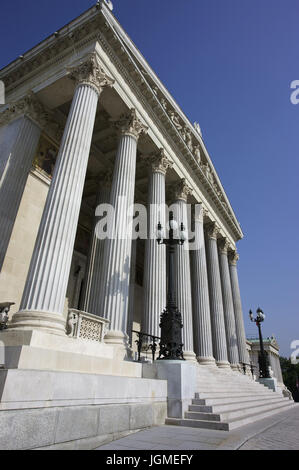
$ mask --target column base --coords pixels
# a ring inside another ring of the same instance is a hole
[[[32,311],[21,310],[13,315],[11,324],[9,325],[9,329],[14,330],[35,330],[35,329],[44,331],[48,333],[64,336],[66,335],[66,319],[62,315],[55,313],[48,312]]]
[[[197,361],[198,361],[200,365],[205,365],[216,366],[216,362],[214,357],[209,357],[197,356]]]
[[[105,344],[110,345],[114,348],[116,357],[119,359],[128,359],[133,360],[133,352],[129,344],[129,339],[128,335],[121,331],[113,330],[109,330],[106,334],[104,340]]]
[[[185,360],[188,361],[196,362],[196,356],[194,352],[192,351],[183,351],[183,355]]]
[[[229,362],[227,361],[216,361],[216,365],[220,368],[230,369],[231,366]]]

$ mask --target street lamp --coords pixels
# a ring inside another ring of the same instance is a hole
[[[265,319],[265,315],[262,309],[258,308],[256,312],[257,314],[256,318],[253,317],[253,314],[251,309],[249,312],[249,316],[251,321],[256,323],[259,333],[260,349],[259,360],[260,378],[270,378],[268,363],[268,361],[264,348],[263,339],[261,329],[261,324]]]
[[[168,281],[167,304],[166,308],[161,315],[160,325],[161,330],[160,351],[158,359],[165,360],[184,360],[182,346],[182,330],[183,326],[181,313],[176,306],[174,280],[174,263],[175,245],[183,245],[184,241],[187,240],[188,236],[185,230],[183,223],[180,223],[179,238],[174,238],[174,231],[178,230],[178,225],[173,216],[173,212],[170,212],[169,217],[169,238],[166,239],[161,223],[158,224],[157,237],[158,244],[165,244],[168,248]]]

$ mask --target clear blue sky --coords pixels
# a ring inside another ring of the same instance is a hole
[[[290,356],[290,341],[299,338],[299,236],[298,202],[299,148],[299,104],[295,106],[290,103],[290,82],[299,78],[299,0],[114,0],[114,13],[130,36],[191,121],[198,120],[202,128],[204,140],[246,237],[239,244],[240,259],[239,273],[247,334],[257,334],[256,326],[249,323],[247,313],[250,307],[255,310],[259,304],[267,315],[263,330],[266,335],[276,334],[283,355]],[[8,63],[95,3],[93,0],[16,0],[1,2],[0,31],[0,67]]]

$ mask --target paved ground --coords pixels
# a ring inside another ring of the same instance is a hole
[[[216,431],[174,426],[161,426],[138,432],[100,447],[95,450],[210,450],[299,450],[299,405],[296,406],[290,410],[279,413],[270,418],[267,418],[250,425],[244,426],[234,431]]]

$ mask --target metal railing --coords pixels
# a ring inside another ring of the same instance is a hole
[[[254,369],[257,367],[251,363],[250,364],[241,362],[241,363],[243,370],[245,376],[246,374],[246,366],[249,366],[250,368],[250,372],[251,370],[252,377],[254,377]]]
[[[146,352],[149,350],[151,351],[153,363],[155,359],[157,348],[157,342],[159,342],[155,340],[160,340],[161,338],[156,336],[145,333],[140,331],[132,330],[132,334],[133,333],[137,334],[138,339],[135,342],[137,345],[138,356],[137,361],[140,362],[141,360],[141,354],[143,351]],[[150,338],[150,343],[149,341],[145,341],[146,338]]]

